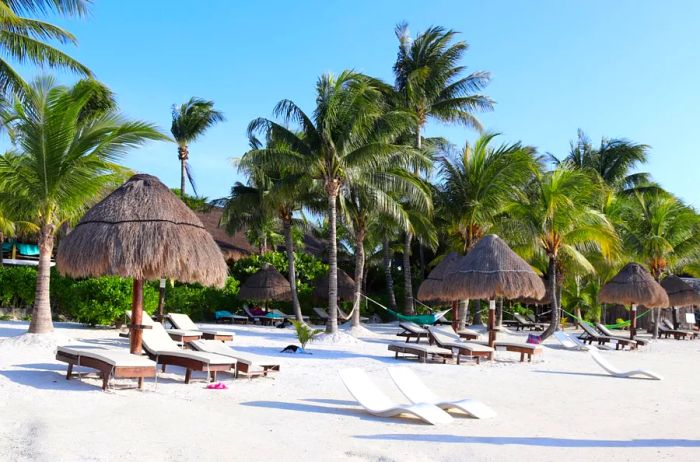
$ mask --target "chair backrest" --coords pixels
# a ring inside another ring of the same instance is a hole
[[[352,396],[364,407],[368,409],[385,409],[394,407],[395,405],[375,384],[369,377],[364,370],[357,368],[348,368],[339,370],[339,374],[345,386]]]
[[[514,313],[514,317],[516,321],[517,321],[521,324],[526,325],[530,325],[533,323],[532,322],[525,318],[525,317],[518,313]]]
[[[579,349],[580,345],[571,338],[573,337],[561,331],[555,331],[553,335],[565,348],[570,349]]]
[[[167,316],[172,323],[177,329],[193,331],[198,331],[199,327],[194,323],[188,315],[180,313],[169,313]]]
[[[600,332],[607,336],[615,336],[615,334],[609,330],[606,326],[601,323],[596,323],[596,326]]]
[[[428,331],[417,324],[413,322],[400,322],[399,325],[402,328],[414,334],[424,334]]]
[[[180,350],[176,342],[172,340],[161,323],[157,322],[153,322],[151,329],[144,329],[142,339],[144,347],[153,353],[160,351],[169,351]]]
[[[663,318],[662,320],[662,324],[667,328],[671,330],[674,330],[675,328],[671,322],[666,318]]]
[[[600,337],[600,333],[599,335],[587,322],[584,321],[580,323],[581,328],[583,329],[585,333],[594,338]]]
[[[401,366],[387,368],[392,379],[404,395],[413,403],[426,403],[433,404],[438,402],[438,398],[419,378],[410,368]]]
[[[431,330],[440,334],[448,338],[452,341],[458,342],[462,341],[458,334],[454,332],[454,330],[450,327],[431,327]]]
[[[530,321],[534,323],[537,322],[535,317],[534,314],[530,313],[528,313],[527,315],[526,313],[526,318]]]
[[[256,316],[251,313],[250,309],[246,304],[245,306],[244,304],[243,309],[246,315],[250,318],[258,318],[261,316]]]
[[[588,350],[590,355],[594,360],[597,363],[604,369],[611,374],[615,375],[620,374],[619,370],[611,364],[602,356],[597,348],[592,348]]]
[[[443,334],[440,330],[432,326],[428,327],[429,335],[439,347],[450,348],[445,345],[449,344],[454,343],[453,339]]]
[[[328,318],[328,314],[326,310],[322,308],[318,307],[313,307],[313,311],[316,313],[319,318],[323,320],[327,320]]]

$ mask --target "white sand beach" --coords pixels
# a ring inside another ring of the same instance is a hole
[[[603,356],[622,369],[648,368],[663,376],[664,381],[618,379],[606,375],[585,353],[562,350],[553,338],[546,342],[544,352],[530,364],[517,362],[519,355],[498,351],[495,361],[457,365],[426,364],[394,359],[385,344],[395,339],[396,326],[367,326],[377,334],[356,342],[318,342],[310,345],[311,355],[278,353],[286,345],[296,343],[292,330],[253,326],[214,326],[237,334],[232,345],[242,352],[281,363],[281,371],[271,378],[235,379],[224,373],[218,378],[230,387],[226,390],[206,390],[203,373],[196,374],[189,385],[183,384],[183,371],[173,367],[159,377],[157,386],[149,379],[143,392],[135,389],[135,381],[116,380],[116,388],[104,393],[97,378],[65,381],[66,364],[54,360],[55,345],[77,341],[124,348],[127,343],[112,329],[91,329],[72,324],[59,324],[53,335],[15,337],[26,332],[26,322],[0,322],[0,460],[64,461],[167,460],[179,461],[242,460],[328,461],[337,460],[397,461],[518,460],[558,461],[585,460],[700,460],[699,368],[700,341],[657,340],[639,351],[603,351]],[[478,420],[460,416],[449,426],[431,426],[410,418],[379,418],[366,414],[346,391],[336,371],[349,366],[363,367],[396,401],[406,402],[385,372],[388,365],[408,365],[443,398],[479,398],[499,414],[492,420]]]

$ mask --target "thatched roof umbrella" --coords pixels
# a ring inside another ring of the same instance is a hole
[[[419,299],[427,301],[445,301],[443,286],[444,277],[451,272],[456,263],[460,260],[461,256],[455,252],[451,252],[439,263],[432,270],[421,284],[418,291],[417,296]]]
[[[288,280],[270,264],[265,263],[261,269],[248,278],[240,288],[237,297],[244,300],[254,300],[263,302],[274,301],[287,301],[291,300],[291,288]]]
[[[342,269],[338,268],[337,273],[337,281],[338,299],[346,301],[351,301],[354,299],[355,283],[353,279]],[[318,298],[328,300],[328,290],[329,284],[327,272],[326,274],[318,278],[316,281],[313,295]]]
[[[599,292],[598,299],[600,303],[616,303],[626,305],[631,305],[630,339],[634,339],[636,332],[636,317],[637,305],[641,304],[649,308],[659,308],[669,306],[669,301],[666,292],[641,265],[634,263],[629,263],[621,269],[619,273],[606,283]]]
[[[700,295],[688,284],[679,277],[675,275],[669,275],[660,283],[666,292],[669,300],[669,305],[672,307],[680,307],[696,305],[700,305]]]
[[[133,291],[131,353],[141,353],[143,295],[143,280],[155,280],[163,277],[184,282],[223,287],[229,272],[220,250],[195,214],[174,194],[154,176],[141,174],[134,176],[88,211],[74,229],[61,241],[56,260],[60,273],[76,278],[112,275],[134,278]]]
[[[482,237],[468,253],[457,263],[452,272],[444,277],[444,295],[452,299],[489,299],[489,317],[488,321],[489,337],[489,345],[493,346],[496,338],[495,323],[495,298],[500,297],[511,299],[525,297],[539,299],[545,295],[545,288],[541,279],[534,271],[529,264],[509,248],[507,244],[499,237],[493,234]]]

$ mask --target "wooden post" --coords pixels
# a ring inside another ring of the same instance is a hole
[[[455,301],[451,301],[452,319],[452,327],[455,332],[459,331],[458,330],[458,326],[459,322],[458,316],[459,308],[458,310],[459,302]]]
[[[159,322],[163,322],[164,318],[164,305],[165,299],[166,279],[161,277],[159,288],[159,299],[158,308],[159,318]]]
[[[132,324],[130,338],[130,350],[132,354],[141,354],[142,350],[142,336],[143,332],[141,327],[142,323],[143,303],[143,280],[134,279],[133,285],[132,302],[132,311],[131,322]]]
[[[630,339],[634,339],[636,335],[636,321],[637,305],[632,303],[631,308],[631,314],[630,335]]]
[[[493,348],[496,338],[497,334],[495,328],[495,314],[496,304],[494,299],[489,300],[488,325],[488,340],[489,346]]]

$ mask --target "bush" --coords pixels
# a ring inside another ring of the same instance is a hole
[[[35,296],[36,278],[37,277],[35,268],[31,267],[22,267],[0,266],[0,306],[8,308],[25,308],[33,306]]]
[[[183,284],[177,283],[173,286],[168,286],[166,289],[165,302],[166,310],[170,312],[177,312],[187,314],[195,321],[204,321],[212,319],[215,311],[220,310],[229,310],[235,304],[239,286],[239,281],[232,277],[228,277],[224,289],[207,288],[197,284]]]

